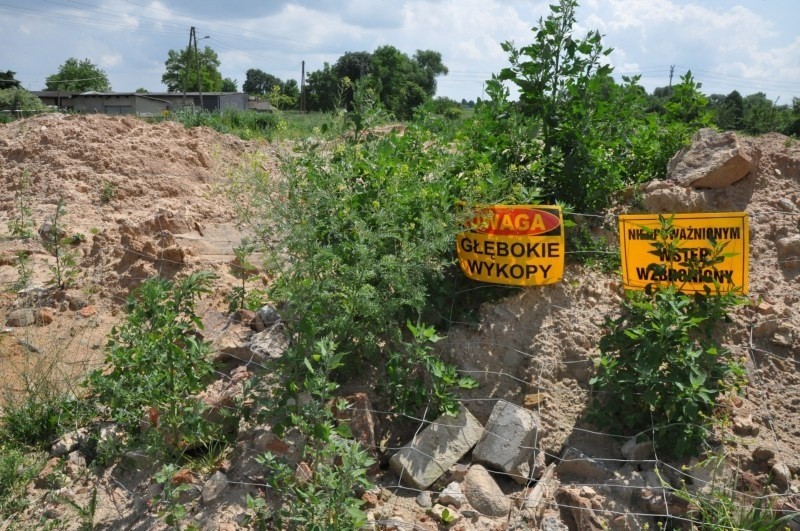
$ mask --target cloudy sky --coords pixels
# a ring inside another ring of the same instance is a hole
[[[27,89],[42,90],[47,76],[55,73],[68,57],[87,58],[105,70],[115,91],[132,91],[141,86],[151,91],[166,90],[161,80],[168,51],[187,46],[190,26],[196,26],[200,46],[210,46],[220,55],[222,76],[236,79],[240,88],[248,68],[258,68],[284,79],[300,79],[301,61],[305,61],[307,73],[335,61],[346,51],[370,51],[389,43],[411,56],[418,48],[440,51],[451,73],[439,80],[439,95],[471,100],[481,97],[483,82],[508,64],[500,43],[507,40],[521,46],[531,41],[531,29],[548,10],[547,2],[515,0],[27,0],[0,0],[0,71],[12,70]],[[610,58],[616,76],[642,74],[641,82],[648,90],[668,84],[672,64],[676,80],[690,69],[706,94],[740,91],[744,96],[761,91],[781,105],[800,95],[800,3],[796,0],[579,0],[578,25],[580,31],[598,29],[604,36],[604,45],[615,48]]]

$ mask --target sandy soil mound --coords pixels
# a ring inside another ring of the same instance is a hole
[[[118,306],[135,286],[156,273],[168,277],[196,270],[213,270],[220,274],[220,287],[231,279],[228,265],[243,234],[236,227],[233,211],[221,188],[231,167],[241,162],[243,155],[254,150],[269,151],[270,146],[250,144],[230,135],[221,135],[207,128],[188,129],[174,122],[149,123],[136,118],[101,115],[72,115],[48,114],[0,126],[0,286],[6,291],[18,278],[17,255],[21,250],[29,255],[34,268],[29,298],[4,295],[0,302],[1,325],[5,325],[7,314],[20,306],[53,307],[54,321],[45,327],[25,329],[26,341],[40,350],[52,351],[55,342],[69,351],[68,358],[85,360],[100,357],[105,334],[115,320]],[[34,231],[53,216],[58,200],[63,198],[66,213],[62,219],[65,235],[83,234],[85,241],[71,248],[77,253],[78,278],[74,288],[56,300],[39,300],[40,290],[52,277],[49,268],[54,262],[37,237],[27,240],[9,240],[7,222],[18,215],[17,193],[23,178],[29,182],[28,199]],[[13,333],[0,335],[0,370],[7,374],[7,365],[20,366],[14,360],[25,358],[18,336],[22,328]],[[65,347],[58,339],[81,337],[72,347]],[[85,317],[79,313],[87,305],[95,309],[93,314]]]
[[[747,211],[751,229],[750,284],[751,305],[738,309],[725,332],[724,344],[736,355],[746,359],[750,379],[744,400],[733,405],[727,429],[730,458],[768,483],[769,468],[765,460],[758,461],[759,449],[767,449],[797,475],[800,470],[800,285],[800,143],[778,134],[742,139],[757,169],[737,183],[722,189],[690,190],[666,180],[646,185],[638,208],[624,207],[628,212],[686,212],[690,204],[693,211]],[[588,391],[604,316],[618,313],[621,293],[619,276],[569,265],[563,283],[520,291],[498,304],[484,307],[479,326],[454,326],[443,345],[450,359],[480,379],[482,386],[472,394],[468,407],[484,423],[498,398],[518,403],[536,404],[547,433],[541,444],[550,461],[558,457],[565,446],[580,446],[588,433],[596,431],[612,435],[612,439],[623,440],[613,426],[593,426],[581,422],[590,398]],[[605,457],[600,446],[604,437],[594,437],[592,444],[600,457]],[[605,224],[608,231],[616,230],[616,218],[608,215]]]

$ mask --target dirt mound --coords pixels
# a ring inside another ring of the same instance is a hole
[[[800,470],[800,356],[800,180],[800,143],[776,133],[742,140],[757,169],[737,183],[722,189],[690,190],[669,181],[657,181],[645,186],[638,209],[626,206],[630,212],[686,211],[690,204],[694,211],[745,211],[749,214],[751,235],[750,290],[751,305],[737,309],[722,341],[734,354],[747,360],[749,383],[742,401],[737,401],[725,430],[733,443],[726,448],[732,459],[764,481],[770,472],[767,463],[754,458],[757,449],[769,449],[775,461],[785,462],[796,475]],[[594,374],[593,360],[597,355],[604,316],[618,314],[622,293],[620,276],[568,265],[563,283],[523,290],[496,305],[484,306],[478,326],[454,326],[442,346],[449,359],[480,380],[482,386],[471,394],[468,407],[484,423],[497,399],[535,404],[547,432],[540,444],[550,460],[556,460],[566,446],[580,446],[589,433],[602,432],[621,442],[613,426],[596,426],[580,423],[590,399],[588,380]],[[603,437],[595,437],[591,445],[602,455]],[[606,217],[606,230],[616,230],[616,217]]]
[[[202,128],[188,129],[172,122],[150,123],[128,117],[47,115],[0,126],[0,288],[9,289],[18,278],[18,252],[30,254],[34,267],[32,286],[21,294],[0,293],[0,327],[10,315],[31,319],[31,325],[0,333],[0,371],[4,374],[1,392],[24,384],[15,374],[54,371],[53,366],[31,368],[32,352],[59,352],[58,376],[76,378],[100,360],[107,331],[119,318],[118,305],[131,288],[155,273],[169,277],[200,269],[212,269],[220,275],[217,298],[205,303],[223,309],[219,295],[229,287],[232,249],[243,236],[236,227],[232,206],[221,192],[228,171],[252,151],[266,152],[265,163],[278,175],[274,148],[265,144],[252,144]],[[729,187],[713,190],[691,190],[665,180],[645,185],[628,211],[747,211],[751,230],[750,289],[752,304],[738,309],[724,332],[723,343],[736,355],[746,360],[750,380],[744,396],[728,405],[728,421],[720,425],[727,454],[759,487],[768,484],[775,464],[784,464],[795,478],[800,474],[800,358],[800,144],[776,134],[742,140],[757,170]],[[600,459],[619,460],[620,445],[627,439],[612,426],[594,426],[583,422],[604,317],[619,312],[622,294],[620,276],[570,264],[561,283],[509,292],[513,294],[497,304],[483,306],[477,324],[453,323],[445,340],[437,344],[442,354],[480,382],[481,386],[465,395],[465,405],[484,424],[499,399],[537,410],[544,438],[536,442],[548,463],[559,461],[566,446]],[[6,224],[18,212],[17,193],[24,176],[30,183],[30,207],[35,229],[52,216],[61,197],[67,209],[63,225],[67,235],[82,234],[87,238],[72,247],[78,254],[78,288],[56,293],[40,288],[48,281],[53,258],[36,238],[24,240],[6,238]],[[385,506],[407,522],[428,519],[411,497],[396,495]],[[604,231],[616,231],[616,211],[606,216]],[[380,484],[398,491],[397,479],[387,472]],[[468,294],[454,293],[453,307],[458,307]],[[629,512],[635,503],[629,500],[616,509]],[[790,477],[788,487],[800,490],[800,482]],[[520,487],[507,483],[509,492],[518,493]],[[597,499],[602,511],[614,507]]]
[[[18,252],[29,255],[33,269],[30,297],[0,299],[0,325],[5,326],[7,313],[22,306],[51,307],[56,311],[51,325],[25,332],[34,348],[50,348],[45,338],[82,336],[75,330],[92,329],[92,341],[76,341],[68,357],[85,359],[87,342],[95,357],[99,357],[105,334],[115,320],[118,306],[135,286],[157,273],[167,277],[202,269],[220,273],[220,287],[231,280],[227,266],[233,256],[232,248],[240,242],[242,234],[236,227],[233,210],[221,188],[230,170],[250,151],[271,151],[270,145],[250,143],[203,127],[188,129],[174,122],[151,123],[128,116],[48,114],[0,126],[0,287],[7,290],[18,280]],[[34,232],[52,217],[61,198],[66,212],[60,223],[66,236],[81,235],[71,250],[75,251],[78,276],[74,289],[58,300],[41,300],[39,287],[48,284],[54,259],[37,237],[27,240],[6,238],[8,221],[19,216],[18,192],[24,180],[28,183],[26,200]],[[20,355],[19,338],[3,333],[0,338],[6,361]],[[76,313],[86,304],[97,309],[95,314],[86,318]],[[7,369],[0,358],[0,369]]]

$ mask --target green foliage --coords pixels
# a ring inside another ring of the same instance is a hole
[[[13,89],[17,89],[21,88],[21,84],[15,77],[16,72],[8,70],[4,72],[0,72],[0,90]]]
[[[221,89],[220,87],[221,92],[238,92],[237,83],[236,79],[227,78],[222,79]]]
[[[278,77],[267,73],[259,69],[251,69],[246,70],[246,77],[243,86],[243,91],[251,95],[266,95],[271,93],[275,85],[282,89],[284,84]]]
[[[167,59],[165,63],[165,70],[161,80],[169,92],[196,91],[200,90],[204,92],[220,92],[223,85],[223,79],[219,69],[221,63],[216,52],[211,48],[207,46],[196,54],[194,48],[190,46],[180,51],[169,50]],[[198,83],[198,60],[199,62],[200,83]]]
[[[213,374],[208,345],[194,334],[195,328],[202,327],[195,310],[197,298],[209,291],[214,277],[210,272],[194,273],[177,282],[157,278],[146,280],[126,302],[126,321],[112,329],[106,349],[106,363],[110,370],[97,370],[91,373],[87,381],[90,392],[97,401],[105,406],[108,416],[132,433],[138,434],[142,418],[147,414],[152,426],[147,433],[156,450],[177,451],[185,447],[208,444],[217,437],[213,426],[202,418],[202,404],[193,396],[204,388]]]
[[[695,81],[690,70],[681,78],[681,82],[673,87],[671,96],[665,106],[666,115],[669,120],[686,124],[695,128],[708,127],[711,123],[712,115],[708,108],[709,99],[700,92],[702,84]]]
[[[660,451],[678,457],[696,454],[706,437],[707,427],[719,396],[739,388],[744,377],[745,370],[715,339],[716,328],[733,306],[744,303],[744,299],[733,291],[712,293],[710,289],[694,295],[682,294],[677,280],[640,292],[631,292],[623,303],[623,313],[618,318],[606,318],[605,333],[600,342],[601,355],[597,361],[597,373],[589,382],[599,394],[592,405],[590,418],[601,423],[622,424],[626,429],[641,430],[653,429],[655,442]],[[655,238],[653,254],[671,256],[684,248],[682,242],[672,238],[672,218],[661,218],[661,228],[651,231]],[[691,271],[712,268],[721,261],[725,247],[712,242],[713,252],[708,256],[679,264]],[[660,269],[669,265],[654,263],[650,267]]]
[[[179,471],[178,467],[173,464],[164,464],[160,470],[155,474],[154,478],[157,483],[162,486],[162,490],[158,497],[158,513],[167,525],[178,530],[180,529],[180,523],[187,513],[186,507],[179,500],[180,495],[190,489],[191,485],[184,483],[180,483],[176,484],[173,480],[175,476]]]
[[[23,510],[27,505],[27,501],[25,493],[27,484],[37,475],[37,458],[25,453],[17,447],[0,443],[0,518],[6,519]]]
[[[114,183],[109,181],[105,181],[102,186],[100,198],[101,202],[105,204],[109,203],[113,200],[116,195],[117,189]]]
[[[187,128],[203,126],[209,127],[222,134],[233,134],[245,140],[260,139],[270,139],[279,129],[282,122],[279,115],[272,113],[262,113],[229,109],[210,112],[187,109],[171,113],[171,119],[183,124]]]
[[[30,176],[26,169],[20,176],[16,186],[13,209],[12,215],[8,221],[8,228],[12,238],[28,239],[34,236],[34,222],[32,218],[31,203],[32,199],[30,193]]]
[[[0,124],[4,121],[9,121],[17,116],[26,117],[32,114],[45,111],[47,108],[38,97],[21,88],[8,88],[4,89],[0,89]]]
[[[63,218],[66,212],[63,197],[58,200],[55,212],[46,226],[48,230],[41,235],[44,248],[55,257],[55,264],[50,266],[52,276],[50,284],[61,290],[73,285],[78,273],[76,251],[68,249],[69,245],[76,243],[71,237],[64,237]]]
[[[47,77],[45,90],[55,91],[80,92],[94,91],[103,92],[111,92],[111,87],[108,78],[105,72],[97,66],[92,63],[88,58],[80,61],[75,58],[68,58],[59,68],[58,73]]]
[[[261,305],[259,300],[255,308],[251,307],[253,305],[248,303],[248,293],[246,288],[246,284],[249,278],[256,274],[258,270],[249,260],[250,257],[256,249],[256,245],[247,238],[243,238],[238,246],[234,247],[235,261],[232,269],[234,276],[240,280],[241,284],[232,290],[228,300],[229,306],[229,312],[234,312],[240,309],[249,309],[253,310],[258,309]]]
[[[375,462],[356,442],[340,438],[333,438],[324,444],[312,444],[304,459],[312,465],[310,477],[298,477],[294,469],[268,452],[256,459],[267,468],[268,483],[281,498],[281,508],[272,516],[273,529],[292,529],[312,531],[333,529],[354,531],[362,528],[367,522],[366,515],[360,508],[363,503],[356,495],[355,489],[365,489],[371,486],[366,476],[366,470]]]
[[[361,82],[371,87],[383,107],[397,119],[408,120],[413,116],[414,109],[431,98],[436,93],[436,77],[448,74],[448,69],[442,62],[441,53],[431,50],[418,50],[412,58],[391,45],[379,46],[374,52],[347,52],[332,66],[326,62],[321,70],[309,73],[307,81],[307,94],[306,107],[310,110],[329,112],[339,108],[349,110],[353,108],[355,82]]]
[[[701,493],[692,492],[684,485],[672,491],[673,494],[689,503],[689,510],[685,517],[691,519],[698,529],[713,531],[733,530],[766,531],[789,529],[789,522],[800,513],[782,513],[772,508],[771,503],[775,498],[768,496],[750,497],[742,495],[735,490],[736,478],[728,485],[722,484],[717,475],[723,459],[713,456],[706,461],[718,460],[710,486],[710,491],[705,490]]]
[[[18,277],[12,287],[12,291],[20,291],[27,287],[33,274],[33,268],[30,257],[28,252],[21,250],[17,252],[17,269]]]
[[[441,414],[457,415],[459,407],[458,398],[454,391],[458,389],[469,389],[477,387],[477,382],[471,377],[458,375],[455,367],[446,363],[432,353],[432,345],[441,339],[436,333],[434,328],[419,324],[415,326],[410,322],[406,322],[412,336],[412,341],[403,344],[401,350],[390,353],[387,364],[387,386],[392,402],[399,413],[413,415],[422,410],[429,404],[433,405],[430,411],[432,416],[436,417]]]

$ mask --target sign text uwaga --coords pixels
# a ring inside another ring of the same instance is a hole
[[[457,236],[457,249],[460,265],[466,276],[474,280],[492,283],[525,286],[555,283],[563,278],[564,266],[564,235],[561,209],[557,206],[503,205],[495,205],[478,208],[466,224],[466,230]]]
[[[654,229],[660,228],[657,214],[619,216],[619,225],[624,287],[628,289],[643,289],[650,283],[671,282],[685,292],[703,292],[706,285],[712,289],[717,282],[722,292],[740,287],[746,295],[748,287],[749,244],[749,228],[747,214],[743,212],[728,213],[674,214],[672,239],[679,242],[680,251],[669,257],[666,252],[653,254],[653,235],[643,228]],[[711,255],[712,246],[710,240],[725,244],[724,253],[731,255],[712,268],[692,271],[685,267],[686,263],[697,262]],[[656,269],[647,266],[654,263],[666,266]]]

